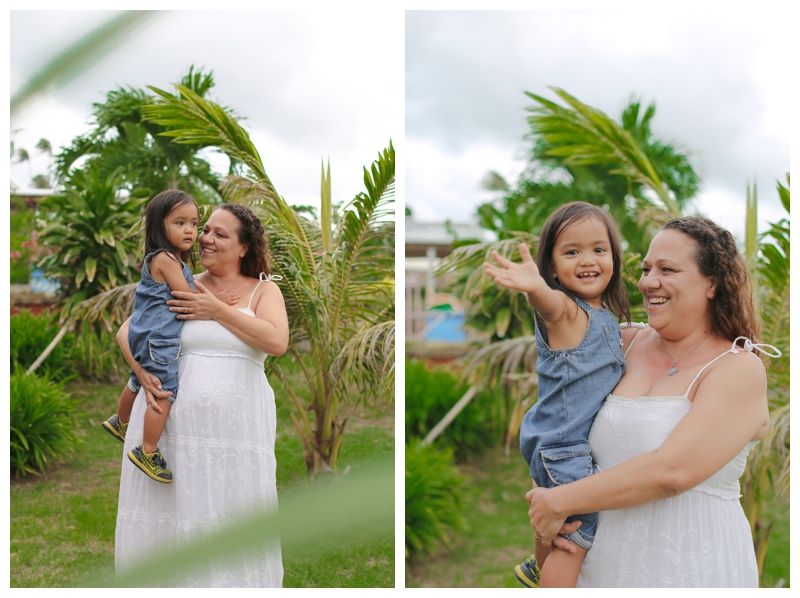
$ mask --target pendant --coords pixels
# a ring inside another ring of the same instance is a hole
[[[668,374],[669,376],[673,376],[677,371],[677,368],[674,364]]]

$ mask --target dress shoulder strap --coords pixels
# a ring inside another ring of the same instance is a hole
[[[753,343],[744,336],[739,336],[733,342],[731,348],[721,354],[703,366],[692,381],[683,396],[686,399],[692,387],[701,374],[712,364],[724,356],[729,353],[737,354],[741,351],[749,352],[753,353],[757,350],[771,357],[776,358],[782,356],[782,353],[774,346],[767,344],[761,344]],[[737,344],[739,340],[743,340],[743,345],[740,349]],[[768,348],[775,353],[771,353],[764,349]]]
[[[248,304],[247,309],[250,309],[252,311],[250,307],[252,300],[256,290],[261,283],[271,281],[281,280],[284,278],[280,275],[268,275],[263,272],[261,272],[259,276],[259,281],[251,294]]]
[[[633,322],[629,323],[625,322],[620,325],[621,328],[633,327],[639,329],[634,336],[625,352],[624,357],[627,357],[628,352],[630,351],[642,330],[648,326],[646,323]]]

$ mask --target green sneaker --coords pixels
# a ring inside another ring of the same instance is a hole
[[[126,435],[128,423],[122,423],[117,414],[115,414],[101,424],[103,428],[113,436],[123,442],[124,442]]]
[[[524,585],[531,588],[540,588],[540,582],[541,572],[533,554],[526,561],[516,566],[514,570],[516,578]]]
[[[158,482],[167,483],[172,482],[172,474],[166,466],[166,463],[157,447],[154,452],[149,454],[144,452],[143,445],[140,444],[127,454],[132,463],[147,475]]]

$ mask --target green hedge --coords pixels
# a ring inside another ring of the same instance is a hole
[[[405,544],[406,558],[417,558],[432,552],[439,542],[448,544],[448,531],[466,528],[461,497],[465,489],[463,480],[453,462],[453,452],[451,448],[439,449],[432,445],[420,446],[419,439],[412,439],[405,448]]]
[[[10,467],[13,477],[20,477],[28,473],[45,473],[48,465],[53,460],[58,460],[72,453],[75,443],[79,440],[76,433],[78,426],[74,404],[63,388],[62,383],[53,382],[46,373],[43,377],[17,371],[11,375],[10,384],[11,405],[10,410]]]

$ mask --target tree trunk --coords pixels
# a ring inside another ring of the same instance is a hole
[[[29,368],[26,372],[27,375],[35,371],[52,351],[58,344],[69,329],[69,323],[65,323],[62,327],[54,339],[43,352]]]

